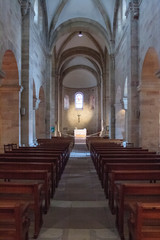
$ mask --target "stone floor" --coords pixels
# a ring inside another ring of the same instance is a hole
[[[91,159],[88,151],[85,144],[76,144],[70,155],[70,157],[67,165],[60,181],[53,200],[51,200],[51,205],[48,213],[44,217],[44,223],[39,236],[38,240],[107,240],[119,240],[119,236],[115,227],[115,216],[111,215],[110,211],[108,208],[107,200],[106,200]]]

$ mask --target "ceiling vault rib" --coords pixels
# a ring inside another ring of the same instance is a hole
[[[111,40],[112,37],[111,26],[109,18],[107,12],[105,11],[103,6],[100,0],[93,0],[93,1],[99,10],[104,20],[108,34],[108,35],[110,38]]]
[[[65,5],[68,1],[69,0],[62,0],[62,1],[57,8],[55,12],[55,15],[53,16],[49,30],[49,39],[51,37],[52,33],[55,29],[55,26],[62,11]]]
[[[98,76],[98,73],[92,68],[88,66],[84,65],[76,65],[71,67],[70,67],[64,70],[62,74],[62,78],[63,78],[69,73],[75,70],[77,70],[81,69],[86,70],[90,72],[94,75],[97,80]]]
[[[78,55],[84,55],[82,56],[86,55],[89,56],[95,60],[101,67],[102,70],[102,60],[99,53],[96,51],[92,49],[90,49],[86,47],[74,47],[74,48],[66,50],[66,51],[62,53],[64,54],[62,54],[60,59],[58,59],[58,68],[59,70],[61,65],[62,67],[62,64],[66,59],[75,55],[77,56]]]

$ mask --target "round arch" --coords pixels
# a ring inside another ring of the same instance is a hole
[[[1,147],[5,144],[14,143],[19,144],[20,138],[20,113],[19,109],[20,104],[19,95],[20,88],[19,83],[19,77],[17,63],[14,53],[10,50],[6,50],[3,57],[2,62],[2,70],[4,73],[4,77],[2,80],[0,88],[0,143]]]
[[[80,28],[82,32],[88,32],[88,33],[97,35],[97,32],[104,41],[105,43],[109,53],[113,52],[112,51],[112,46],[110,42],[110,38],[107,33],[105,29],[99,24],[95,21],[85,18],[75,18],[70,20],[69,20],[59,26],[55,30],[50,32],[50,51],[53,52],[53,48],[59,37],[60,37],[69,32],[75,32],[79,31]]]
[[[153,151],[157,151],[159,147],[158,148],[160,141],[160,135],[159,131],[160,127],[159,125],[160,117],[160,109],[159,105],[160,97],[160,85],[159,80],[156,75],[156,73],[159,68],[159,62],[158,55],[156,51],[153,47],[150,47],[146,53],[143,63],[141,75],[141,85],[139,90],[140,92],[140,142],[142,147],[147,148]]]

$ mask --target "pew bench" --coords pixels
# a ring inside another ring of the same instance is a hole
[[[58,186],[58,182],[59,182],[61,176],[61,172],[60,161],[57,157],[39,156],[30,155],[28,156],[27,154],[19,155],[10,155],[6,154],[2,155],[1,153],[0,158],[0,162],[20,162],[29,163],[33,163],[33,162],[38,164],[41,163],[48,163],[52,164],[53,169],[56,168],[56,187]]]
[[[144,203],[138,202],[135,204],[136,205],[131,207],[129,213],[130,217],[128,221],[129,236],[129,240],[147,240],[149,239],[156,240],[160,238],[160,203]]]
[[[51,185],[52,183],[51,192],[51,196],[53,199],[54,191],[55,193],[56,183],[56,167],[54,163],[46,163],[28,162],[21,162],[16,160],[16,162],[10,162],[4,161],[6,162],[0,162],[0,169],[3,170],[47,170],[51,175]]]
[[[48,210],[50,205],[51,187],[51,175],[48,171],[44,170],[4,170],[0,170],[0,179],[6,180],[7,178],[10,182],[10,180],[23,180],[27,181],[32,180],[43,183],[43,188],[45,204],[44,209],[44,210],[46,214]]]
[[[8,202],[1,200],[0,201],[0,240],[28,240],[28,233],[30,224],[30,220],[28,217],[28,212],[29,204],[26,203],[24,204],[10,201]]]
[[[115,186],[117,182],[125,182],[130,181],[135,182],[139,181],[140,182],[155,182],[158,180],[160,180],[160,170],[121,170],[117,171],[113,171],[109,173],[108,178],[108,202],[110,209],[113,215],[115,212],[115,204],[114,206],[115,198]]]
[[[0,182],[0,199],[6,201],[14,201],[17,203],[29,204],[29,208],[33,211],[34,219],[34,238],[37,238],[39,234],[43,222],[42,211],[43,208],[42,203],[43,199],[42,195],[42,191],[43,185],[39,183],[27,183]]]
[[[112,148],[114,149],[108,148],[110,149],[99,149],[93,152],[92,155],[93,161],[95,161],[95,162],[102,157],[107,155],[110,154],[120,154],[118,155],[125,154],[155,154],[155,152],[149,152],[148,149],[130,148],[132,149],[128,148]]]
[[[113,162],[105,163],[104,165],[104,169],[102,179],[102,185],[104,188],[105,195],[108,200],[108,174],[113,171],[124,170],[160,170],[160,161],[159,163],[147,162],[141,162],[137,161],[133,163],[132,162],[124,163],[125,162],[117,163],[118,162],[114,163]]]
[[[99,168],[97,173],[101,182],[103,188],[103,182],[104,174],[105,164],[110,163],[124,163],[128,164],[135,163],[152,163],[152,164],[156,163],[160,163],[160,157],[156,158],[155,157],[151,158],[153,157],[148,157],[146,158],[141,156],[135,157],[131,156],[133,157],[126,157],[126,156],[122,158],[102,158],[101,161],[101,165],[99,165]]]
[[[116,184],[115,191],[115,199],[116,219],[116,224],[121,240],[125,239],[124,233],[125,217],[128,213],[129,209],[137,202],[151,203],[154,202],[160,202],[160,184],[158,183],[126,183],[122,184]]]

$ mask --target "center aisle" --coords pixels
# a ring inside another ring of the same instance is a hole
[[[58,186],[55,193],[54,200],[51,200],[51,205],[48,213],[44,217],[44,223],[39,236],[38,240],[107,240],[119,240],[117,232],[115,228],[115,216],[112,216],[109,209],[108,210],[107,200],[106,200],[94,167],[88,151],[85,144],[77,144],[71,152],[70,157]]]

